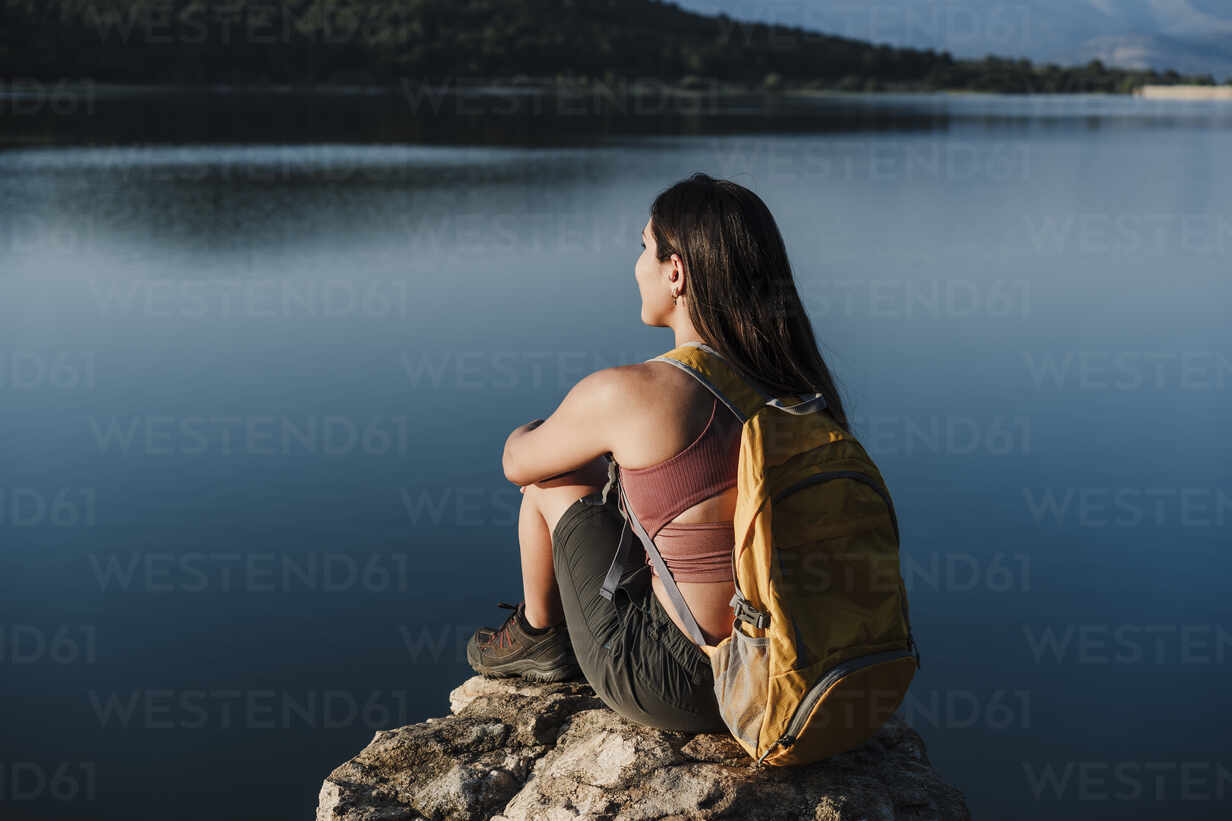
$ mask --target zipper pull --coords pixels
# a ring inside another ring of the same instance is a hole
[[[768,756],[771,751],[780,746],[786,748],[795,742],[796,738],[788,733],[782,736],[773,744],[757,759],[756,763],[761,764],[764,759]]]

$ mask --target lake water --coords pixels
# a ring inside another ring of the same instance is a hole
[[[1232,798],[1232,599],[1228,596],[1232,518],[1232,106],[1098,97],[1013,98],[939,95],[737,100],[696,110],[579,104],[566,111],[492,108],[413,110],[385,99],[134,95],[12,114],[0,162],[0,812],[4,818],[309,818],[321,780],[380,730],[447,713],[447,691],[469,675],[463,644],[474,627],[503,618],[494,602],[520,596],[515,521],[520,494],[500,473],[500,449],[511,428],[551,412],[572,384],[593,369],[645,359],[671,348],[671,332],[641,325],[633,269],[650,200],[695,169],[747,184],[764,198],[780,223],[805,303],[864,443],[884,473],[900,513],[904,573],[924,664],[901,711],[923,734],[932,762],[982,819],[1226,818]]]

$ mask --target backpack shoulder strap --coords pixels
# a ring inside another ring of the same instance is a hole
[[[727,359],[705,343],[691,341],[663,354],[646,360],[667,362],[688,373],[714,394],[718,400],[728,407],[743,423],[771,398],[762,388],[743,377]]]
[[[743,423],[761,407],[767,405],[792,414],[798,415],[820,411],[827,407],[822,393],[802,394],[799,402],[787,403],[739,371],[721,354],[701,341],[689,341],[670,351],[644,361],[662,361],[667,362],[689,373],[726,405]]]
[[[649,558],[689,636],[698,646],[703,646],[707,643],[698,624],[665,562],[648,534],[627,502],[622,484],[618,484],[621,502],[626,516],[626,523],[630,525],[643,544]]]
[[[728,360],[708,345],[698,341],[689,341],[668,352],[644,361],[663,361],[680,368],[695,378],[736,415],[742,424],[761,407],[774,400],[763,388],[742,376]],[[621,505],[626,521],[640,540],[676,612],[690,637],[697,645],[705,647],[707,643],[672,574],[654,543],[627,502],[622,484],[618,482]],[[604,584],[614,583],[620,573],[615,560]],[[732,603],[744,601],[738,589]]]

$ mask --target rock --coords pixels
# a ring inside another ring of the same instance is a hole
[[[961,821],[970,817],[962,793],[942,780],[930,766],[921,736],[895,716],[865,746],[813,765],[787,768],[757,766],[729,735],[665,732],[627,722],[604,706],[585,682],[542,684],[524,680],[473,677],[450,693],[451,716],[377,733],[368,747],[329,774],[320,792],[316,821],[416,821],[420,819],[490,819],[526,821],[586,818],[629,819],[813,819],[817,821]]]

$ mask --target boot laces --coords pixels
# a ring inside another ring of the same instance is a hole
[[[498,602],[498,606],[513,611],[496,631],[492,633],[487,643],[492,644],[502,648],[507,647],[512,648],[514,645],[513,637],[510,629],[516,620],[519,605],[515,605],[504,602]]]

